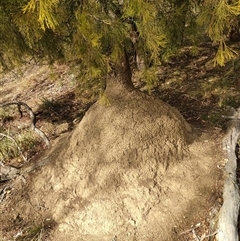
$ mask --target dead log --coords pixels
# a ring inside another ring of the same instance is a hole
[[[240,201],[239,188],[237,182],[236,172],[237,168],[237,157],[235,153],[236,148],[240,135],[240,107],[230,118],[229,127],[226,135],[223,141],[223,147],[226,152],[227,160],[225,167],[225,171],[226,175],[224,187],[223,192],[223,204],[220,210],[218,224],[218,229],[217,240],[220,241],[239,241],[238,233],[237,229],[239,210]]]

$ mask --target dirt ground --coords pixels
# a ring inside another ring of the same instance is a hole
[[[95,177],[89,176],[85,183],[83,171],[74,165],[74,159],[66,160],[63,152],[50,153],[51,157],[50,164],[39,170],[36,170],[24,180],[18,178],[12,183],[8,183],[8,192],[1,206],[1,212],[2,234],[3,240],[8,240],[17,235],[18,240],[31,240],[35,234],[41,240],[66,240],[66,236],[72,240],[114,240],[141,240],[195,240],[192,230],[200,237],[213,233],[217,229],[214,225],[214,218],[221,205],[221,170],[218,166],[223,165],[221,157],[215,148],[215,140],[208,140],[209,133],[203,135],[199,141],[200,145],[191,145],[191,153],[196,154],[189,159],[175,165],[167,171],[161,168],[156,169],[159,178],[152,180],[152,172],[147,172],[142,165],[140,183],[137,174],[139,170],[129,170],[116,163],[111,165],[110,171],[109,164],[103,164],[96,171]],[[58,149],[61,144],[64,151],[64,146],[69,136],[67,135],[61,138],[56,145]],[[81,155],[80,151],[73,153],[68,151],[67,154],[76,158]],[[215,151],[215,155],[209,158],[209,152]],[[118,176],[112,175],[118,169]],[[64,155],[64,162],[59,156]],[[92,171],[97,166],[89,167]],[[73,145],[71,151],[75,150]],[[87,165],[83,163],[81,167]]]
[[[201,238],[216,231],[217,214],[222,202],[222,194],[223,168],[226,160],[222,148],[223,131],[226,120],[215,121],[225,110],[220,103],[227,100],[218,98],[223,91],[215,92],[205,87],[204,82],[211,82],[213,76],[219,75],[218,71],[211,73],[212,69],[206,68],[207,62],[195,78],[195,82],[186,84],[181,80],[181,90],[177,85],[176,78],[184,76],[183,70],[188,72],[188,82],[192,77],[186,61],[182,65],[178,64],[172,72],[172,66],[163,67],[172,73],[154,89],[152,95],[160,97],[180,110],[183,115],[193,127],[194,137],[191,141],[180,144],[177,139],[185,134],[175,133],[171,126],[166,124],[168,135],[173,135],[176,139],[166,145],[165,154],[157,151],[159,143],[165,143],[164,130],[159,136],[136,136],[133,128],[139,128],[138,134],[147,123],[158,123],[159,114],[153,120],[141,118],[142,122],[137,126],[131,126],[133,122],[129,122],[128,128],[121,125],[121,121],[129,118],[128,113],[122,112],[114,105],[104,106],[106,115],[101,116],[103,105],[95,104],[79,123],[89,106],[86,99],[91,99],[90,103],[94,102],[94,97],[88,92],[76,95],[76,85],[74,73],[66,65],[57,65],[51,68],[46,65],[29,65],[23,69],[21,74],[12,72],[1,77],[0,102],[13,101],[25,101],[37,114],[37,124],[50,138],[52,145],[49,150],[42,144],[35,150],[34,155],[24,166],[23,170],[29,170],[18,175],[12,180],[0,183],[1,196],[0,209],[0,240],[68,240],[128,240],[183,240],[196,241],[196,235]],[[79,142],[89,137],[86,133],[97,120],[103,123],[113,116],[117,116],[120,112],[122,117],[113,119],[105,132],[93,132],[90,136],[95,142],[83,144]],[[128,143],[135,152],[129,153],[119,153],[123,149],[128,149],[124,140],[115,138],[123,129],[127,140],[133,135],[140,140],[136,143],[132,141]],[[99,138],[102,142],[113,139],[118,142],[114,145],[109,142],[103,143],[119,156],[127,155],[129,159],[116,160],[109,150],[99,148]],[[146,163],[139,152],[146,147],[139,144],[143,138],[154,140],[147,147],[146,156],[150,163]],[[27,122],[27,118],[20,119],[15,117],[13,121],[15,126],[23,125]],[[237,80],[232,82],[233,86],[231,97],[239,89]],[[158,155],[171,160],[158,163],[154,161]],[[204,85],[202,92],[195,93],[196,85]],[[89,154],[89,150],[93,153],[98,154],[103,163]],[[139,118],[137,113],[131,112],[131,118]],[[176,146],[180,146],[176,153],[171,153],[171,150],[176,150]],[[172,89],[180,90],[171,95]],[[161,104],[155,101],[156,106],[160,108]],[[224,92],[228,99],[231,94]],[[200,56],[205,62],[204,53]],[[172,119],[165,119],[165,124]],[[151,159],[151,152],[156,156]],[[133,160],[141,160],[140,164]],[[168,167],[165,163],[173,163]],[[195,64],[199,63],[197,56]],[[16,166],[16,160],[11,165]],[[150,125],[150,129],[155,127]]]

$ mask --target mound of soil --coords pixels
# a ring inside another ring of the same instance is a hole
[[[100,100],[91,107],[80,122],[70,134],[65,134],[55,142],[52,148],[44,157],[48,161],[44,168],[36,169],[27,176],[24,184],[19,177],[12,193],[16,198],[11,200],[11,207],[15,205],[15,218],[10,215],[7,208],[3,210],[5,217],[9,217],[9,222],[3,226],[4,234],[18,219],[23,224],[27,225],[51,220],[51,240],[63,241],[68,239],[74,241],[132,240],[139,241],[159,240],[163,241],[186,240],[180,233],[193,225],[211,220],[212,210],[219,206],[219,187],[221,186],[220,169],[222,158],[222,153],[213,133],[202,133],[198,136],[175,109],[159,100],[136,91],[129,92],[119,86],[109,84],[106,91],[107,103],[102,104]]]

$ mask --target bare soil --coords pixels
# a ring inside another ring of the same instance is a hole
[[[76,77],[68,66],[58,64],[52,67],[45,65],[27,65],[15,76],[12,72],[1,77],[0,102],[13,101],[25,101],[37,114],[37,124],[49,137],[52,143],[50,150],[40,144],[28,163],[24,163],[23,172],[12,180],[1,183],[0,222],[0,240],[53,240],[61,241],[69,239],[74,240],[134,240],[138,241],[157,240],[196,240],[196,234],[200,237],[216,232],[217,214],[222,202],[223,169],[225,162],[225,156],[222,150],[222,142],[223,130],[226,120],[216,120],[225,110],[226,105],[221,106],[220,96],[224,92],[227,97],[233,96],[240,86],[232,74],[231,94],[229,86],[222,85],[222,90],[213,91],[207,85],[213,77],[219,75],[219,69],[213,70],[206,55],[212,54],[205,48],[199,58],[186,56],[180,59],[181,64],[164,65],[159,72],[160,80],[151,96],[128,94],[119,94],[117,100],[111,97],[111,92],[107,95],[110,105],[97,102],[87,111],[89,107],[96,99],[89,90],[76,96]],[[179,110],[192,126],[190,129],[178,112],[158,100],[159,96]],[[14,125],[23,125],[28,121],[26,116],[22,120],[14,117]],[[229,65],[224,70],[229,74]],[[197,66],[193,69],[189,70],[190,66]],[[43,165],[36,165],[42,161]],[[215,79],[214,83],[221,80]]]

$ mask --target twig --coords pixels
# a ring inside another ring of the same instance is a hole
[[[235,120],[240,120],[240,117],[236,116],[230,116],[222,115],[223,118]]]
[[[6,186],[2,189],[0,191],[0,204],[2,202],[6,195],[6,192],[11,189],[10,186],[6,185],[8,186]]]
[[[1,133],[0,132],[0,136],[2,136],[4,138],[5,137],[11,140],[11,142],[12,140],[15,145],[16,145],[19,152],[25,162],[27,161],[27,158],[24,156],[22,151],[21,150],[21,149],[18,144],[16,140],[12,137],[8,135]]]
[[[200,223],[196,225],[194,225],[196,226],[192,228],[187,230],[180,233],[179,235],[183,235],[187,233],[191,232],[196,229],[200,227]]]
[[[94,19],[107,25],[111,25],[111,23],[106,20],[100,19],[98,18],[94,15],[89,14],[87,15],[94,18]]]
[[[194,228],[192,231],[194,238],[198,241],[200,241],[200,239],[196,233]]]
[[[12,102],[4,103],[0,103],[0,107],[6,107],[12,105],[17,105],[19,113],[20,113],[20,117],[22,117],[22,113],[21,106],[24,106],[25,108],[28,112],[31,119],[31,129],[37,133],[44,141],[47,146],[49,146],[49,140],[45,133],[40,130],[40,129],[35,126],[36,122],[36,116],[30,107],[25,103],[20,101],[21,102]]]
[[[208,238],[212,236],[215,236],[218,232],[219,231],[215,231],[214,233],[207,235],[203,235],[200,240],[201,241],[202,241],[206,238]]]
[[[200,227],[200,223],[198,224],[194,227],[185,231],[182,232],[178,235],[182,235],[186,234],[190,232],[192,232],[194,237],[197,241],[202,241],[206,238],[208,238],[217,234],[218,232],[219,231],[215,231],[214,233],[207,235],[204,234],[204,235],[200,237],[196,234],[195,229],[198,229],[196,228]]]

